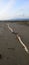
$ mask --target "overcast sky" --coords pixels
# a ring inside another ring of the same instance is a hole
[[[29,18],[29,0],[0,0],[0,20],[10,19],[21,18]]]

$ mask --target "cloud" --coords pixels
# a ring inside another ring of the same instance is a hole
[[[12,10],[13,6],[15,2],[15,0],[9,0],[8,3],[4,6],[4,8],[2,9],[2,11],[0,11],[0,19],[6,19],[8,18],[11,17],[11,14],[10,14]],[[9,14],[10,14],[10,15]]]
[[[4,3],[4,0],[0,0],[0,20],[11,19],[15,18],[19,18],[23,17],[21,18],[25,17],[29,17],[29,2],[26,3],[26,1],[22,6],[21,2],[17,7],[17,2],[16,1],[18,0],[8,0],[8,2],[6,2],[6,0],[5,1]],[[16,5],[16,9],[15,7]],[[18,1],[19,3],[19,0]],[[21,5],[20,6],[20,4],[21,4]]]

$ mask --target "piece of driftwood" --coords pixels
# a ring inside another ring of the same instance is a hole
[[[7,49],[15,50],[15,48],[9,48]]]

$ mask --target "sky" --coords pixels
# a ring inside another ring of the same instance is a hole
[[[0,0],[0,20],[7,20],[19,18],[29,18],[29,0]]]

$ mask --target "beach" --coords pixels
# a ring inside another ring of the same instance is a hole
[[[29,52],[29,26],[28,26],[24,24],[20,24],[16,22],[11,23],[13,22],[1,22],[0,25],[0,53],[2,56],[2,58],[0,58],[0,65],[29,65],[29,53],[27,53],[22,45],[19,41],[16,35],[15,35],[9,30],[8,26],[8,24],[10,28],[11,27],[18,35],[18,37],[19,35],[21,39],[26,46],[27,46]]]

